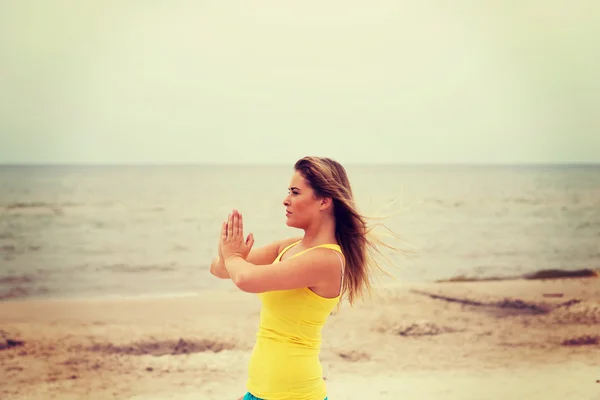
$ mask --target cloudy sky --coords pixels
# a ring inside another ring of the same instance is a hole
[[[597,0],[447,1],[438,0],[320,1],[285,2],[277,0],[243,1],[157,1],[5,0],[0,3],[0,163],[267,163],[288,164],[305,155],[323,155],[354,163],[533,163],[600,162],[600,4]]]

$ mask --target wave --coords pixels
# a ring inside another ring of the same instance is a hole
[[[34,278],[30,275],[19,275],[15,276],[6,276],[0,277],[0,284],[12,285],[25,284],[29,284],[34,282]]]
[[[489,198],[483,199],[478,198],[470,199],[458,199],[431,197],[424,198],[420,204],[427,204],[442,207],[453,208],[490,206],[495,208],[501,206],[509,207],[514,206],[541,206],[545,205],[554,207],[559,206],[566,208],[586,209],[590,207],[593,209],[599,205],[595,198],[585,199],[576,199],[557,197],[537,197],[515,196],[509,196],[505,197]]]
[[[0,248],[0,254],[4,253],[9,254],[16,253],[17,251],[17,250],[16,246],[12,245],[1,245]]]
[[[539,205],[545,203],[545,200],[537,198],[519,197],[513,197],[509,198],[505,198],[504,202],[509,203],[520,204]]]
[[[16,286],[4,291],[0,291],[0,300],[7,300],[38,296],[43,295],[48,295],[51,291],[46,287],[42,287],[36,288],[30,287]]]
[[[436,198],[427,198],[423,200],[423,203],[428,204],[432,204],[445,207],[456,208],[464,207],[469,205],[469,203],[465,201],[460,200],[456,201],[449,200],[449,201]]]
[[[14,202],[3,205],[5,210],[59,210],[63,208],[67,208],[83,206],[84,204],[80,203],[70,202],[50,203],[46,202],[39,202],[34,201],[30,202]]]
[[[116,272],[132,273],[149,272],[153,271],[158,272],[168,272],[177,270],[175,264],[161,265],[136,265],[116,264],[106,266],[97,268],[98,271],[103,269],[110,270]]]
[[[43,202],[14,202],[4,205],[4,209],[16,209],[39,208],[43,208],[64,207],[71,207],[80,206],[80,203],[68,202],[56,203],[58,204]]]
[[[58,214],[63,212],[65,209],[83,207],[110,208],[119,203],[117,203],[110,201],[90,203],[66,202],[59,202],[55,203],[51,202],[35,201],[18,201],[16,202],[11,202],[0,206],[0,209],[4,209],[6,212],[15,213],[47,213],[49,212]]]
[[[4,206],[4,210],[7,212],[14,213],[42,214],[48,214],[46,213],[57,214],[61,214],[63,211],[63,205],[41,202],[13,202],[15,203],[10,203]]]
[[[600,227],[600,221],[584,221],[575,226],[575,229],[582,229],[580,230],[587,229],[591,229]]]

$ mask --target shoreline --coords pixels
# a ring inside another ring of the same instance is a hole
[[[429,280],[404,281],[399,278],[392,279],[382,276],[383,280],[377,283],[374,288],[386,290],[392,288],[406,287],[408,285],[416,286],[434,284],[496,282],[530,280],[544,280],[590,278],[600,278],[600,269],[583,268],[585,269],[541,269],[520,275],[510,276],[487,276],[482,277],[462,275],[453,276],[445,279]],[[192,297],[213,292],[218,293],[238,291],[234,285],[226,285],[224,280],[219,283],[220,288],[216,289],[212,288],[196,290],[161,292],[156,291],[133,294],[129,293],[123,294],[112,293],[108,294],[70,294],[62,295],[57,293],[37,292],[30,294],[21,294],[20,287],[10,288],[4,295],[0,291],[0,302],[39,301],[83,301],[91,299],[119,299],[123,300],[132,299],[147,299],[181,297]],[[10,295],[11,290],[18,293],[14,295]],[[21,293],[27,293],[26,289]]]
[[[346,304],[331,316],[324,328],[320,358],[331,399],[390,398],[422,399],[422,393],[430,393],[433,398],[456,399],[499,399],[529,393],[528,399],[568,398],[576,389],[580,400],[600,398],[600,385],[591,380],[600,378],[600,280],[592,278],[561,279],[409,284],[375,289],[372,295],[351,308]],[[0,350],[0,372],[5,378],[0,385],[0,397],[10,399],[50,398],[65,399],[157,399],[162,398],[235,399],[243,394],[247,361],[253,345],[259,317],[260,304],[256,296],[231,288],[184,296],[41,300],[25,299],[0,302],[0,336],[19,344]],[[561,293],[562,297],[544,297],[545,293]],[[579,382],[574,390],[566,381]]]

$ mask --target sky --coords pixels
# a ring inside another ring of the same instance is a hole
[[[597,0],[445,1],[438,0],[320,1],[157,1],[3,0],[0,6],[0,163],[227,163],[288,164],[305,155],[327,156],[349,163],[600,163],[600,4]]]

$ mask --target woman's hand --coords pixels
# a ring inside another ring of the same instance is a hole
[[[228,221],[223,223],[219,247],[220,255],[223,262],[229,257],[236,256],[243,258],[245,260],[248,256],[254,243],[254,238],[252,232],[244,241],[243,232],[243,220],[242,216],[235,208],[232,213],[228,215]]]
[[[218,254],[211,264],[210,270],[211,274],[221,279],[229,279],[230,277],[228,272],[225,267],[224,257],[222,252],[221,243],[221,234],[219,234],[218,247]]]
[[[225,266],[224,262],[225,260],[222,249],[222,241],[223,227],[221,233],[219,237],[218,250],[219,266],[222,268],[226,267]],[[224,225],[228,224],[226,223],[228,222],[224,222]]]

